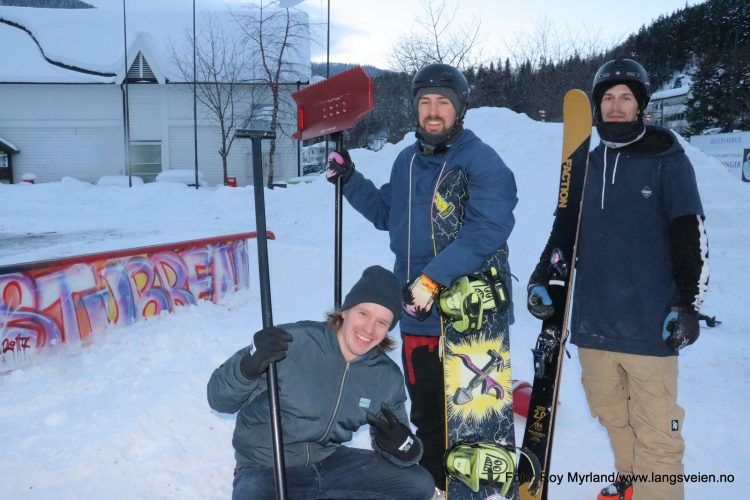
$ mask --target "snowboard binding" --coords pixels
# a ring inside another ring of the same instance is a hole
[[[514,453],[505,447],[496,443],[486,442],[476,443],[458,443],[446,452],[445,466],[446,472],[449,476],[466,484],[473,492],[478,493],[482,484],[490,484],[501,485],[501,495],[506,497],[514,482],[530,482],[529,491],[533,496],[538,489],[540,465],[538,459],[530,452],[523,448],[517,448],[521,455],[529,461],[533,473],[531,478],[518,478],[516,470],[516,458]]]
[[[497,267],[493,267],[479,275],[473,274],[457,278],[452,284],[441,291],[439,298],[439,306],[441,311],[452,323],[455,330],[464,333],[472,333],[480,330],[485,311],[493,310],[504,311],[509,307],[509,301],[507,291],[504,284],[499,278]]]
[[[534,370],[536,378],[543,378],[546,374],[546,368],[551,362],[554,351],[560,344],[561,335],[558,329],[553,325],[548,325],[548,327],[542,330],[537,340],[536,346],[532,350],[534,365]]]

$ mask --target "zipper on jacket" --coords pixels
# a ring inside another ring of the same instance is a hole
[[[407,264],[406,283],[408,284],[411,278],[411,272],[410,268],[411,260],[411,234],[412,212],[412,181],[413,163],[417,153],[414,153],[411,158],[409,165],[409,182],[408,187],[409,191],[408,200],[407,234]]]
[[[323,435],[316,442],[320,443],[327,436],[331,429],[338,411],[341,401],[344,387],[350,366],[350,362],[347,362],[345,369],[340,382],[339,391],[331,418]],[[306,457],[305,464],[309,466],[309,449],[310,443],[307,443],[306,448]]]

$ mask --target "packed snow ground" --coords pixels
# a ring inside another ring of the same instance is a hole
[[[250,241],[251,288],[217,305],[205,302],[98,337],[93,347],[51,354],[41,363],[0,377],[0,458],[3,478],[0,499],[154,498],[223,499],[231,497],[233,416],[213,412],[206,403],[205,387],[212,370],[251,339],[252,333],[262,326],[254,240]],[[750,438],[745,426],[750,409],[746,385],[750,375],[747,319],[750,229],[750,185],[741,184],[718,163],[686,144],[697,173],[706,213],[711,256],[711,283],[704,310],[724,322],[717,328],[703,328],[699,342],[683,351],[680,361],[680,403],[685,407],[686,474],[715,474],[715,480],[700,476],[686,487],[687,499],[743,498],[750,487],[746,471],[750,456]],[[0,185],[0,265],[255,230],[253,188],[189,188],[175,183],[149,184],[129,189],[117,186],[95,186],[67,178],[60,183]],[[536,122],[508,110],[483,108],[469,111],[466,125],[496,149],[515,173],[520,200],[515,212],[517,222],[510,240],[512,270],[521,281],[514,283],[516,323],[511,330],[513,378],[532,380],[531,352],[540,324],[524,310],[525,284],[551,227],[561,142],[561,125]],[[278,238],[269,242],[274,322],[278,324],[303,319],[321,319],[333,304],[333,188],[320,176],[311,182],[265,192],[268,227]],[[565,364],[551,473],[562,476],[560,484],[552,486],[550,499],[592,499],[602,483],[576,479],[575,474],[609,474],[614,468],[605,430],[588,414],[575,347]],[[386,234],[377,230],[345,204],[343,288],[345,292],[370,264],[393,265]],[[410,138],[375,153],[359,149],[351,153],[358,168],[378,184],[386,182],[394,157]],[[352,444],[368,447],[366,432],[360,430]],[[734,482],[718,483],[720,474],[730,475]],[[517,435],[522,432],[523,420],[517,421]]]

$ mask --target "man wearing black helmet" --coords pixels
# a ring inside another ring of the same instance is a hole
[[[643,124],[643,113],[650,96],[650,85],[645,69],[633,59],[616,59],[603,64],[593,80],[593,98],[600,143],[590,154],[584,192],[577,256],[570,341],[578,347],[583,383],[590,409],[608,431],[619,479],[602,491],[599,499],[682,499],[684,494],[682,482],[664,479],[683,472],[684,443],[681,434],[684,411],[677,403],[677,356],[680,349],[695,342],[699,334],[698,315],[708,284],[708,247],[703,223],[704,215],[692,166],[672,131]],[[551,250],[548,243],[529,282],[528,310],[542,320],[552,313],[544,278]]]
[[[514,225],[513,209],[517,203],[515,177],[495,151],[484,143],[472,131],[463,128],[463,121],[468,105],[469,89],[466,79],[456,68],[443,64],[430,64],[416,73],[411,84],[411,99],[418,128],[415,142],[404,149],[394,161],[389,182],[378,188],[358,171],[345,151],[331,152],[326,176],[334,183],[339,176],[345,184],[343,192],[349,203],[379,229],[389,231],[391,248],[395,255],[394,273],[405,288],[404,315],[400,324],[403,343],[402,357],[411,404],[411,419],[424,445],[422,465],[430,471],[440,489],[444,488],[443,456],[445,449],[445,401],[443,393],[443,372],[440,343],[441,327],[439,312],[433,304],[440,288],[449,285],[457,278],[475,272],[491,255],[504,250],[500,272],[508,283],[507,240]],[[465,214],[458,237],[441,251],[436,251],[432,236],[431,208],[436,202],[434,195],[439,182],[456,169],[461,169],[468,179],[468,195],[461,212]]]

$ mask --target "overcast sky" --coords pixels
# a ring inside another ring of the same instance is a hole
[[[579,38],[598,41],[608,47],[621,40],[663,14],[669,15],[676,10],[705,2],[703,0],[601,0],[594,2],[587,0],[459,0],[446,0],[447,5],[460,5],[455,21],[458,25],[480,21],[484,42],[483,59],[488,61],[508,57],[515,41],[520,37],[533,35],[540,26],[551,25],[562,39],[568,40],[571,34]],[[388,67],[388,56],[395,40],[412,29],[417,16],[425,16],[421,0],[330,0],[331,20],[331,37],[330,58],[332,62],[346,62]],[[312,45],[312,59],[317,62],[326,62],[325,34],[328,0],[304,0],[298,7],[309,13],[311,24],[322,23],[318,37],[322,43]],[[436,5],[441,0],[433,0]]]
[[[448,7],[460,5],[453,23],[459,26],[480,22],[483,41],[482,60],[489,61],[512,56],[513,46],[521,38],[534,36],[543,25],[549,27],[563,41],[574,39],[597,42],[607,48],[621,41],[644,25],[648,25],[661,15],[669,15],[678,9],[702,3],[706,0],[592,0],[444,0]],[[330,61],[367,64],[388,68],[394,42],[414,28],[415,18],[424,16],[423,0],[303,0],[295,7],[308,12],[314,39],[311,48],[313,61],[326,62],[326,41],[327,11],[330,3]],[[127,10],[144,10],[170,7],[192,9],[192,0],[125,0]],[[261,4],[261,0],[195,0],[198,11],[207,7],[235,6],[245,3]],[[99,8],[122,9],[123,0],[86,0]],[[278,5],[278,0],[262,0],[265,6]],[[432,0],[438,6],[443,0]]]

